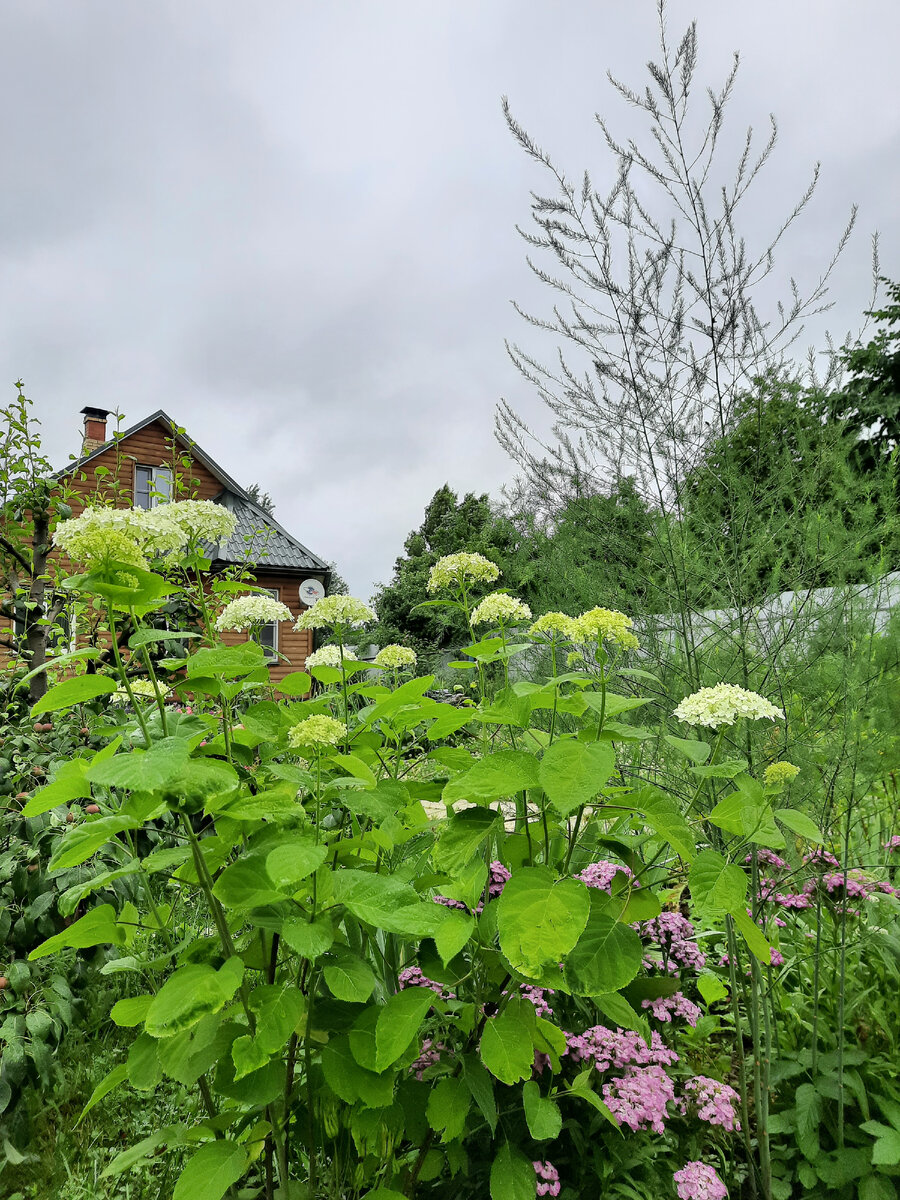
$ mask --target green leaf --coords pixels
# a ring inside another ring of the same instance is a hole
[[[136,749],[102,761],[95,759],[87,771],[87,777],[91,782],[110,787],[117,787],[145,792],[163,792],[177,790],[184,777],[190,749],[183,739],[167,738],[155,743],[146,751]]]
[[[142,1023],[153,1000],[153,996],[149,994],[133,997],[123,998],[115,1003],[110,1013],[111,1020],[119,1027],[133,1027]]]
[[[75,1123],[75,1129],[79,1125],[86,1115],[107,1095],[124,1082],[128,1076],[127,1063],[121,1063],[106,1075],[97,1085],[92,1092],[86,1104]]]
[[[445,1077],[437,1082],[430,1090],[426,1111],[428,1122],[432,1129],[441,1134],[441,1142],[446,1143],[462,1135],[471,1105],[472,1097],[464,1081],[458,1077]]]
[[[697,977],[697,987],[705,1003],[711,1005],[727,998],[729,993],[727,986],[718,976],[710,973],[703,973]]]
[[[457,910],[447,909],[443,920],[434,933],[434,939],[437,949],[442,961],[445,966],[458,954],[467,943],[475,930],[475,922],[473,918]]]
[[[35,717],[44,713],[57,711],[96,699],[101,696],[108,695],[116,690],[117,684],[106,676],[94,675],[85,675],[64,680],[50,689],[32,706],[31,716]]]
[[[220,1011],[232,997],[242,978],[243,964],[239,958],[230,958],[219,971],[206,964],[193,964],[179,968],[163,985],[148,1008],[145,1020],[145,1032],[156,1038],[169,1038],[195,1025],[206,1015]]]
[[[685,739],[669,735],[664,735],[664,741],[690,761],[697,765],[703,765],[709,757],[711,752],[711,747],[708,743],[694,739]]]
[[[491,704],[469,715],[479,721],[488,724],[512,725],[525,730],[530,722],[532,706],[527,696],[518,695],[512,688],[505,688],[496,694]]]
[[[397,1061],[417,1035],[422,1021],[434,1002],[435,994],[429,989],[418,987],[410,987],[390,996],[385,1004],[379,1008],[375,1033],[376,1055],[375,1070],[380,1072]]]
[[[606,718],[611,718],[625,712],[642,707],[653,702],[651,699],[620,696],[607,692],[604,697],[602,692],[584,691],[581,695],[586,705],[599,714],[602,710]]]
[[[325,961],[323,973],[328,986],[335,998],[350,1002],[364,1002],[370,996],[375,985],[375,977],[368,962],[343,947],[336,947]]]
[[[625,798],[624,802],[632,805],[637,812],[644,817],[650,828],[660,837],[670,844],[678,855],[687,860],[691,860],[696,852],[696,842],[694,834],[675,801],[658,789],[648,786]]]
[[[821,1122],[823,1109],[822,1098],[814,1086],[810,1084],[801,1084],[795,1091],[796,1129],[797,1143],[804,1157],[814,1163],[820,1153],[818,1130]]]
[[[553,872],[547,867],[530,867],[514,872],[505,886],[498,903],[498,930],[501,949],[511,964],[526,975],[538,972],[548,964],[557,965],[572,950],[585,928],[591,906],[588,890],[581,882],[573,879],[556,880]]]
[[[461,868],[467,865],[483,844],[498,826],[500,815],[488,809],[472,808],[453,815],[441,823],[440,835],[431,855],[436,869],[452,875]]]
[[[259,854],[240,860],[225,869],[219,876],[213,888],[213,894],[225,908],[238,911],[280,902],[284,898],[267,872],[265,862]]]
[[[144,822],[135,818],[123,815],[114,815],[85,822],[70,829],[64,839],[59,842],[48,864],[48,869],[52,871],[61,871],[83,863],[90,858],[117,834],[127,829],[132,829],[142,826]]]
[[[860,1128],[876,1138],[872,1153],[872,1165],[900,1166],[900,1134],[897,1130],[876,1121],[866,1121]]]
[[[539,785],[538,762],[534,756],[521,751],[503,750],[486,756],[478,761],[469,769],[447,783],[443,790],[442,798],[446,804],[462,798],[474,802],[494,800]]]
[[[227,647],[223,646],[200,649],[188,658],[186,666],[188,678],[210,677],[225,679],[232,679],[245,676],[266,665],[264,651],[258,643],[252,640],[235,646]]]
[[[306,834],[292,834],[266,855],[265,869],[268,876],[279,890],[295,890],[295,886],[310,875],[324,862],[327,855],[327,847],[323,844],[316,845],[313,833]]]
[[[224,1140],[217,1140],[205,1144],[190,1158],[176,1183],[171,1200],[222,1200],[229,1188],[243,1177],[247,1166],[247,1154],[243,1146]]]
[[[594,1002],[607,1019],[617,1026],[637,1032],[649,1043],[650,1039],[650,1029],[647,1020],[640,1016],[625,997],[618,992],[593,996]]]
[[[366,724],[370,726],[377,721],[385,718],[407,705],[414,705],[420,701],[425,692],[429,690],[434,683],[434,676],[425,676],[408,681],[388,694],[385,698],[379,701],[369,712],[366,717]]]
[[[422,902],[418,894],[410,885],[389,877],[355,869],[346,869],[333,875],[333,896],[361,921],[388,932],[414,937],[433,936],[445,918],[445,913],[435,904]]]
[[[274,685],[276,691],[284,695],[304,697],[309,692],[312,680],[308,673],[301,671],[289,673]]]
[[[523,1085],[522,1096],[527,1125],[532,1138],[538,1141],[555,1139],[561,1131],[562,1117],[558,1106],[553,1100],[542,1097],[539,1086],[534,1080],[530,1080]]]
[[[589,803],[607,783],[615,768],[615,753],[611,743],[587,743],[563,737],[547,747],[539,766],[539,781],[554,807],[564,817],[576,809]]]
[[[490,1127],[492,1134],[495,1133],[498,1120],[498,1112],[493,1087],[493,1080],[480,1061],[474,1054],[468,1054],[463,1057],[463,1078],[479,1109]]]
[[[85,774],[89,762],[84,759],[62,762],[52,782],[37,790],[23,807],[20,814],[26,818],[40,815],[61,804],[67,804],[76,799],[91,798],[91,789]]]
[[[143,1032],[131,1045],[126,1065],[130,1084],[137,1090],[149,1091],[154,1089],[160,1081],[162,1074],[158,1053],[158,1042],[152,1037]]]
[[[699,907],[710,913],[733,912],[744,905],[748,887],[747,875],[739,866],[727,863],[723,856],[716,851],[709,849],[701,852],[690,867],[689,884],[692,898]]]
[[[334,941],[334,933],[331,924],[324,920],[318,920],[312,923],[295,919],[285,921],[280,929],[282,940],[296,953],[305,958],[314,959],[329,950]]]
[[[771,947],[762,931],[742,907],[731,911],[731,916],[736,926],[741,933],[749,948],[756,958],[766,966],[770,965],[771,957]]]
[[[609,900],[606,895],[591,888],[589,915],[584,929],[574,947],[565,959],[565,975],[570,987],[578,994],[593,995],[616,992],[634,979],[640,970],[643,955],[641,939],[635,931],[614,919],[608,912]]]
[[[490,1177],[490,1200],[534,1200],[536,1193],[536,1177],[532,1162],[519,1150],[506,1142],[498,1152],[491,1166]]]
[[[717,803],[709,815],[708,820],[719,828],[738,836],[744,837],[753,842],[774,849],[781,849],[785,843],[784,838],[774,823],[771,806],[767,803],[753,801],[744,791],[738,790],[727,796]]]
[[[530,1023],[520,1004],[510,1003],[499,1016],[487,1019],[483,1030],[479,1051],[484,1066],[501,1082],[509,1085],[530,1078],[534,1060],[534,1050],[532,1032],[534,1018],[532,1007]]]
[[[393,1073],[377,1074],[365,1069],[358,1064],[351,1051],[349,1037],[345,1034],[330,1039],[321,1051],[321,1064],[326,1083],[339,1098],[350,1104],[360,1099],[368,1108],[388,1107],[393,1101]]]
[[[250,1006],[257,1016],[256,1040],[267,1054],[277,1054],[294,1033],[298,1032],[306,1015],[307,1007],[305,998],[294,985],[283,984],[279,985],[265,985],[255,988],[250,999]]]
[[[748,763],[746,759],[731,759],[707,765],[688,768],[691,773],[699,778],[712,778],[733,779],[738,775],[746,771]]]
[[[776,820],[797,835],[813,843],[821,844],[825,841],[823,835],[818,827],[810,818],[800,811],[792,809],[778,809],[774,814]]]
[[[105,904],[92,909],[72,925],[48,939],[33,949],[28,956],[30,961],[45,957],[65,948],[86,948],[101,944],[124,945],[127,932],[116,924],[116,913],[111,905]]]

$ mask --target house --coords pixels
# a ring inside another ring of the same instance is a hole
[[[247,564],[252,570],[253,584],[268,589],[290,609],[294,619],[322,593],[327,583],[330,566],[289,533],[161,409],[129,428],[110,436],[107,426],[109,411],[90,407],[83,408],[84,432],[81,455],[55,474],[65,491],[75,517],[98,495],[118,507],[151,507],[181,498],[212,500],[227,507],[237,519],[233,538],[209,548],[212,575],[236,564]],[[274,623],[260,631],[259,638],[271,659],[271,676],[275,683],[291,671],[300,670],[312,648],[312,631],[294,631],[293,622]],[[248,633],[224,633],[223,640],[233,645],[247,640]],[[61,566],[72,569],[66,561],[55,555]]]

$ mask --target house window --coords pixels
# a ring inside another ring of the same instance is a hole
[[[172,469],[168,467],[158,467],[135,465],[134,506],[149,509],[163,503],[169,502],[172,498]]]
[[[255,630],[253,636],[263,648],[266,659],[276,659],[278,650],[278,622],[271,622],[260,626]],[[276,600],[280,599],[280,593],[278,588],[272,589],[260,589],[263,593],[271,596]]]

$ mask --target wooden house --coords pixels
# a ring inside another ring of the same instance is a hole
[[[252,572],[251,584],[268,589],[289,608],[294,619],[327,587],[329,565],[288,532],[161,409],[131,427],[110,437],[107,429],[108,411],[90,407],[83,409],[84,433],[81,455],[55,474],[76,517],[98,495],[118,507],[150,507],[184,498],[211,500],[228,508],[236,518],[235,534],[227,541],[209,548],[212,575],[236,564],[246,564]],[[294,630],[292,620],[262,628],[258,636],[270,658],[273,682],[302,667],[312,648],[312,632]],[[225,633],[222,639],[231,644],[247,641],[248,633]],[[53,555],[61,567],[72,569],[60,555]],[[80,643],[80,630],[74,633]]]

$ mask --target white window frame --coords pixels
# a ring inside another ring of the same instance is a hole
[[[169,466],[152,466],[135,462],[133,497],[135,507],[155,508],[160,504],[167,503],[172,500],[173,485],[173,469]],[[138,501],[138,471],[145,471],[149,473],[147,490],[148,502],[146,506]],[[157,485],[157,480],[163,481],[167,484],[167,488],[162,488]]]

